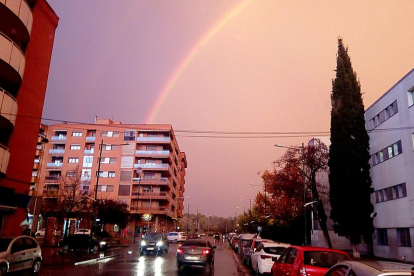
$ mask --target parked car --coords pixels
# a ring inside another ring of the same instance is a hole
[[[249,243],[248,247],[245,248],[246,252],[243,256],[243,261],[247,266],[251,268],[251,257],[256,251],[258,246],[263,242],[274,242],[273,240],[267,239],[261,239],[260,237],[258,238],[253,238]]]
[[[167,235],[167,240],[170,242],[172,242],[176,243],[185,241],[187,238],[186,233],[184,232],[169,232]]]
[[[384,276],[391,275],[406,276],[413,275],[413,265],[394,262],[382,261],[365,260],[363,261],[347,261],[341,262],[335,265],[326,272],[324,276]]]
[[[140,254],[143,255],[146,253],[161,253],[159,254],[167,253],[169,249],[169,243],[168,243],[166,235],[162,233],[148,233],[142,240],[140,246]]]
[[[214,261],[215,251],[216,246],[212,246],[208,240],[204,239],[187,239],[177,250],[176,256],[177,258],[177,265],[179,269],[183,266],[200,266],[207,267],[213,269],[214,265]]]
[[[277,261],[274,262],[271,271],[273,276],[293,276],[302,275],[323,276],[328,270],[332,266],[341,261],[350,260],[349,255],[345,252],[338,250],[320,247],[300,246],[289,246],[282,254]]]
[[[233,250],[237,252],[238,246],[238,242],[240,234],[239,236],[233,236],[231,239],[231,243],[230,245]]]
[[[242,260],[244,257],[245,252],[247,255],[247,250],[245,250],[248,246],[250,242],[253,238],[259,238],[261,237],[256,235],[258,234],[253,234],[245,233],[247,234],[243,234],[239,237],[238,244],[238,252]]]
[[[75,236],[76,235],[83,234],[89,235],[91,234],[91,230],[89,229],[78,229],[74,231]]]
[[[45,232],[46,230],[44,227],[43,229],[39,229],[35,234],[36,237],[44,237],[45,236]]]
[[[109,248],[109,244],[106,242],[95,237],[91,239],[90,235],[84,234],[73,234],[75,235],[70,235],[66,238],[60,240],[58,244],[58,246],[63,248],[64,252],[65,251],[90,250],[91,251],[103,251]]]
[[[15,237],[4,237],[0,238],[0,275],[6,275],[6,273],[20,270],[29,269],[31,270],[32,274],[37,274],[40,269],[42,260],[42,256],[41,249],[38,243],[34,238],[27,236],[19,236]]]
[[[257,248],[256,252],[251,256],[251,263],[252,269],[256,275],[260,275],[264,273],[270,273],[273,264],[275,260],[279,258],[286,248],[290,247],[290,244],[274,242],[261,242]]]

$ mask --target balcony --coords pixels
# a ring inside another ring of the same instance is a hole
[[[87,136],[86,138],[86,142],[95,142],[96,138],[95,136]]]
[[[63,163],[61,162],[48,162],[47,164],[47,168],[61,168],[63,165]]]
[[[133,182],[137,182],[140,184],[147,185],[145,184],[154,185],[170,185],[170,182],[168,178],[162,177],[160,178],[141,178],[141,180],[140,182],[140,178],[133,178]]]
[[[0,60],[3,60],[0,63],[0,72],[1,76],[7,79],[9,83],[17,87],[21,84],[23,76],[25,65],[25,57],[23,53],[19,47],[8,37],[1,33],[0,34]]]
[[[60,180],[61,179],[61,175],[47,175],[49,176],[45,176],[45,180],[55,182]]]
[[[149,157],[164,158],[168,158],[170,155],[170,151],[166,150],[156,151],[152,151],[138,150],[134,153],[137,155],[141,157]]]
[[[6,91],[4,89],[0,88],[0,115],[8,121],[10,125],[10,127],[15,125],[16,118],[18,107],[16,99]]]
[[[84,152],[84,154],[94,154],[94,149],[85,149]]]
[[[169,164],[159,163],[160,164],[152,163],[148,163],[144,164],[134,164],[134,168],[138,169],[139,168],[143,169],[144,170],[159,170],[168,171],[169,169]]]
[[[51,139],[52,142],[65,142],[66,140],[66,136],[64,135],[61,135],[57,136],[52,136]]]
[[[58,191],[44,191],[43,193],[43,197],[57,197],[58,193]]]
[[[49,154],[57,154],[61,155],[59,154],[64,154],[65,150],[63,149],[50,149],[49,152]]]
[[[9,14],[5,11],[3,7],[0,7],[2,17],[6,17],[3,19],[13,24],[10,24],[19,30],[14,31],[20,33],[25,44],[29,39],[29,35],[31,31],[33,22],[33,16],[31,10],[29,6],[25,0],[1,1],[0,2],[8,8],[15,16]],[[20,22],[20,24],[16,23]]]
[[[136,140],[137,142],[144,143],[156,143],[154,144],[169,143],[167,144],[171,143],[171,138],[169,137],[137,137]]]
[[[0,145],[0,173],[5,174],[6,174],[8,164],[10,156],[10,152],[9,152],[8,148],[1,144]]]
[[[170,201],[171,199],[170,195],[168,193],[164,192],[159,192],[161,193],[140,193],[140,200],[143,199],[160,200],[166,200]],[[135,197],[136,195],[138,198],[138,192],[133,191],[131,195]]]
[[[153,214],[151,215],[160,214],[164,214],[169,216],[173,216],[174,215],[172,211],[170,211],[167,207],[163,206],[153,207],[147,207],[139,206],[137,211],[137,206],[133,204],[130,204],[133,206],[130,206],[130,211],[137,212],[141,214]]]

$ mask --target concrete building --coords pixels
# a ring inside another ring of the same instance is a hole
[[[45,149],[41,164],[40,182],[42,186],[39,190],[43,191],[44,204],[56,197],[60,182],[63,178],[80,172],[82,177],[80,187],[82,192],[98,199],[113,199],[128,203],[131,216],[131,221],[128,228],[130,234],[148,231],[168,232],[173,230],[177,219],[183,217],[183,199],[187,162],[185,153],[180,151],[172,126],[165,125],[126,124],[106,119],[96,119],[96,124],[59,124],[48,126],[46,135],[50,142],[44,145]],[[89,221],[75,227],[89,228]],[[113,232],[118,229],[108,229]]]
[[[21,223],[27,216],[27,205],[30,199],[29,193],[34,159],[39,131],[40,120],[42,113],[55,33],[59,19],[45,0],[0,0],[0,236],[17,235],[22,233]]]
[[[414,141],[414,109],[413,105],[414,81],[414,68],[367,109],[365,113],[366,127],[370,136],[371,175],[375,192],[373,198],[376,215],[374,219],[375,232],[374,237],[374,254],[379,257],[395,259],[403,259],[414,262],[414,248],[412,243],[414,232],[414,175],[413,171],[414,157],[413,147]]]

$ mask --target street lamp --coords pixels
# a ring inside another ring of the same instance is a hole
[[[136,175],[137,173],[139,178],[138,183],[137,201],[136,208],[136,216],[135,221],[134,234],[134,238],[133,242],[135,245],[136,235],[137,237],[136,229],[137,225],[137,221],[139,214],[138,210],[139,206],[140,187],[141,178],[143,177],[141,175],[143,171],[141,168],[136,170]]]
[[[306,194],[305,175],[305,150],[304,143],[302,143],[301,147],[291,146],[285,146],[278,144],[273,145],[276,147],[285,148],[289,149],[302,150],[302,172],[303,184],[304,196],[303,194],[304,199],[303,203],[306,204]],[[308,244],[307,243],[307,234],[306,230],[307,226],[306,215],[306,206],[304,206],[304,227],[305,225],[304,234],[304,245]]]

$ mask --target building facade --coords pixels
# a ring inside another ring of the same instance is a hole
[[[413,147],[414,143],[414,68],[367,109],[365,113],[366,126],[370,137],[371,173],[374,190],[373,199],[376,215],[374,219],[375,232],[374,237],[374,254],[379,257],[411,261],[414,262],[414,246],[413,242],[414,232],[414,175],[413,171],[414,157]]]
[[[27,218],[27,206],[30,199],[30,187],[33,165],[39,131],[40,120],[42,113],[55,33],[59,19],[45,0],[0,0],[0,236],[18,235],[23,232],[19,224]]]
[[[80,191],[98,200],[105,199],[119,200],[128,204],[131,217],[128,229],[130,234],[144,232],[167,232],[173,230],[177,219],[183,217],[183,199],[187,162],[185,153],[180,151],[173,129],[171,125],[155,125],[127,124],[105,119],[96,119],[96,123],[91,125],[83,124],[62,124],[48,126],[46,135],[50,142],[44,145],[45,149],[41,164],[40,183],[44,201],[57,195],[60,181],[65,177],[76,174],[81,173]],[[88,227],[88,222],[78,227]]]

